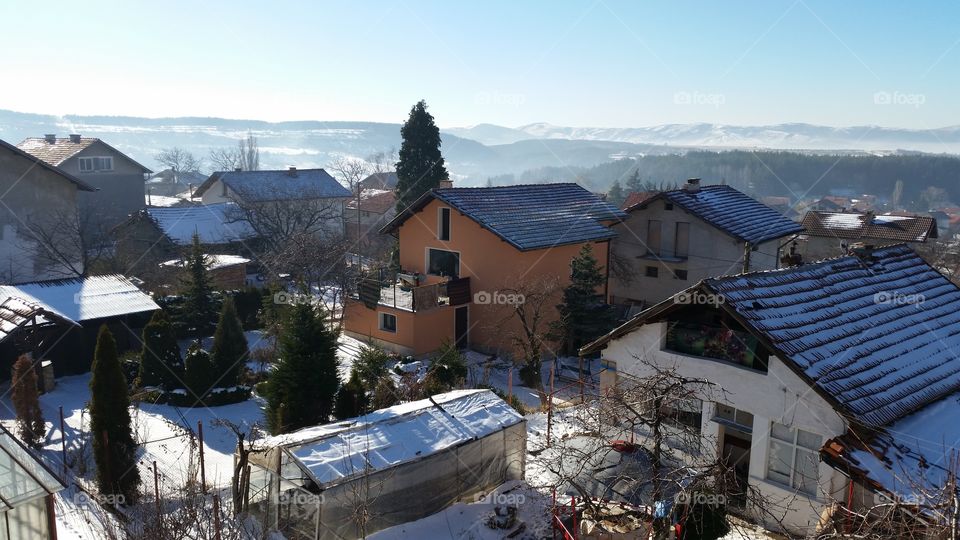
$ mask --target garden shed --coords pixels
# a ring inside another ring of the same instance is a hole
[[[383,409],[343,422],[307,428],[293,433],[267,438],[255,443],[249,456],[250,480],[243,493],[244,508],[269,528],[278,530],[291,539],[331,539],[356,538],[399,524],[423,518],[459,501],[470,500],[508,480],[523,479],[526,447],[526,420],[490,390],[459,390]],[[365,510],[366,519],[357,519],[359,509]]]

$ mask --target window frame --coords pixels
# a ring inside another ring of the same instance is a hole
[[[800,442],[800,432],[816,438],[818,442],[815,446],[822,446],[823,440],[822,436],[813,432],[775,422],[771,422],[770,426],[767,459],[765,476],[766,480],[780,485],[787,486],[791,489],[816,498],[819,487],[819,448],[814,449]],[[774,445],[779,445],[781,449],[789,451],[790,455],[789,471],[789,477],[786,481],[776,476],[787,476],[782,472],[771,469],[775,459],[779,459],[774,449]],[[802,457],[809,460],[813,463],[815,475],[813,478],[807,478],[806,473],[797,469]],[[788,430],[791,436],[789,441],[773,434],[777,426]],[[808,482],[813,485],[805,487]]]
[[[439,207],[438,212],[437,231],[436,235],[438,240],[443,241],[450,241],[451,237],[451,209],[448,207]],[[444,218],[446,222],[446,227],[444,227]]]
[[[382,312],[378,312],[378,327],[380,331],[396,334],[397,330],[398,322],[397,317],[394,313]],[[384,322],[388,316],[393,319],[392,329]]]
[[[109,172],[114,171],[114,161],[112,156],[82,156],[78,158],[78,168],[81,173]],[[104,164],[109,163],[109,167],[96,167],[101,162],[97,160],[101,160]],[[89,168],[84,168],[84,163],[89,163]]]
[[[673,271],[673,275],[674,279],[686,281],[688,280],[688,271],[685,269],[674,269]],[[682,277],[678,274],[682,272],[683,273]]]
[[[455,275],[447,276],[442,277],[460,278],[462,264],[460,251],[446,249],[429,246],[425,248],[425,264],[424,266],[426,275],[441,276],[441,274],[435,274],[431,272],[430,257],[431,250],[456,254],[457,259]]]
[[[645,271],[644,276],[648,278],[657,279],[659,278],[659,267],[649,265],[645,267]]]

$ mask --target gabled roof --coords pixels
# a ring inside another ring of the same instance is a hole
[[[142,291],[125,277],[119,274],[114,274],[0,286],[0,305],[12,306],[6,302],[12,298],[17,305],[22,304],[39,308],[60,318],[78,323],[83,321],[153,311],[160,308],[150,296]]]
[[[393,191],[370,189],[366,189],[361,194],[361,198],[359,202],[359,210],[379,214],[384,214],[396,206],[396,197]],[[356,210],[358,206],[356,199],[352,199],[347,204],[348,209]]]
[[[99,138],[80,137],[76,142],[70,138],[55,138],[55,142],[49,142],[44,138],[28,138],[17,145],[22,150],[52,165],[59,167],[66,161],[82,151],[98,143],[129,161],[145,173],[153,172]]]
[[[175,245],[191,245],[194,233],[199,235],[201,244],[224,244],[253,238],[256,234],[251,225],[240,216],[238,208],[231,202],[206,205],[158,208],[148,208],[142,210]]]
[[[386,189],[391,190],[395,189],[398,181],[398,178],[396,172],[384,172],[380,173],[375,173],[368,176],[361,181],[360,184],[363,189]]]
[[[724,299],[719,305],[771,348],[790,367],[856,422],[870,426],[884,426],[960,390],[960,289],[903,244],[876,249],[870,257],[853,255],[785,269],[706,279],[695,286]],[[606,342],[628,333],[675,306],[672,298],[641,313],[617,329],[582,349],[583,354],[600,349]]]
[[[657,200],[666,199],[737,239],[756,245],[768,241],[800,232],[803,228],[798,224],[758,201],[727,185],[702,186],[696,191],[690,191],[685,188],[662,192],[629,210],[633,211],[645,207]]]
[[[400,213],[380,231],[384,233],[394,232],[408,219],[434,199],[441,200],[521,251],[592,241],[608,240],[617,234],[601,222],[622,219],[626,214],[575,183],[541,184],[469,188],[436,188],[420,197],[410,208]]]
[[[256,443],[256,450],[283,446],[322,487],[339,483],[351,477],[391,468],[481,438],[522,422],[524,418],[491,391],[474,389],[453,391],[375,411],[366,415],[336,423],[307,428],[288,434],[275,436]]]
[[[648,191],[643,191],[641,192],[630,192],[621,206],[621,209],[628,212],[632,208],[642,203],[648,199],[656,195],[656,192]]]
[[[871,213],[809,211],[804,217],[802,224],[806,235],[811,236],[844,239],[882,239],[897,242],[924,242],[929,238],[938,238],[938,230],[936,220],[928,216],[875,215]]]
[[[219,180],[245,202],[265,202],[295,200],[352,197],[351,192],[338,182],[323,169],[290,169],[284,170],[250,171],[226,171],[214,172],[195,192],[194,197],[200,197]]]
[[[0,303],[0,341],[5,340],[22,327],[41,327],[60,324],[68,326],[78,326],[78,323],[67,318],[61,314],[50,310],[48,306],[16,296],[6,296]]]
[[[68,181],[74,184],[79,190],[92,192],[97,190],[92,186],[55,166],[50,164],[39,158],[17,147],[0,139],[0,149],[4,149],[58,175]]]

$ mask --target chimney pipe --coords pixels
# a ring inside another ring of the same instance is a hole
[[[69,138],[72,143],[80,143],[81,139],[81,135],[79,134],[71,134],[70,133]]]
[[[54,144],[56,141],[56,135],[54,134],[45,134],[44,138],[47,143]]]
[[[684,190],[691,193],[695,193],[700,191],[700,178],[692,178],[687,180],[684,186]]]
[[[288,175],[292,177],[296,177],[297,175],[297,168],[294,166],[289,166],[288,171]]]

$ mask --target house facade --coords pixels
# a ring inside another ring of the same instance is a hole
[[[840,256],[846,253],[851,245],[858,243],[870,244],[878,247],[906,242],[918,249],[939,236],[936,218],[928,216],[896,215],[877,215],[872,212],[832,212],[810,211],[805,214],[802,222],[804,233],[799,240],[800,252],[806,260],[811,261]]]
[[[650,374],[655,367],[676,369],[681,376],[711,381],[718,391],[691,409],[706,451],[725,458],[740,480],[783,511],[782,523],[795,533],[813,532],[823,512],[836,502],[856,511],[892,496],[916,501],[917,487],[934,476],[945,482],[945,451],[925,443],[932,437],[949,441],[960,440],[960,429],[937,415],[959,413],[960,363],[954,352],[960,345],[960,290],[903,244],[874,250],[864,247],[845,257],[784,269],[708,279],[645,311],[606,336],[583,348],[581,354],[601,353],[605,369],[600,378],[604,390]],[[779,525],[747,504],[740,510],[771,527]]]
[[[3,194],[0,209],[0,283],[16,283],[76,276],[83,272],[83,258],[80,251],[81,243],[77,226],[79,193],[92,193],[94,188],[82,180],[5,142],[0,140],[0,188]]]
[[[48,135],[42,138],[28,138],[21,142],[18,147],[49,164],[57,167],[91,185],[96,191],[83,193],[79,198],[80,211],[89,228],[104,232],[122,221],[130,214],[145,208],[144,189],[145,176],[150,170],[98,138],[83,137],[77,133],[65,138]]]
[[[644,198],[626,209],[627,219],[614,227],[617,236],[612,243],[613,263],[618,270],[611,273],[608,302],[621,308],[621,313],[628,316],[657,303],[705,278],[754,270],[776,269],[781,245],[801,230],[800,225],[786,218],[761,203],[726,185],[701,186],[699,179],[690,179],[682,189],[663,192]]]
[[[362,282],[359,297],[346,302],[343,328],[350,335],[405,354],[420,356],[436,350],[445,341],[504,356],[518,353],[511,337],[519,333],[519,323],[511,316],[510,294],[553,279],[561,286],[569,284],[570,262],[589,243],[595,257],[606,269],[609,241],[615,234],[609,226],[623,216],[622,212],[575,184],[543,184],[484,188],[437,188],[424,195],[411,208],[395,217],[381,232],[398,235],[401,272],[395,281],[392,275],[365,289]],[[556,318],[554,307],[559,301],[559,294],[544,313],[543,328]]]
[[[387,235],[380,235],[379,230],[393,219],[396,214],[396,197],[394,192],[386,190],[374,189],[362,190],[359,200],[353,198],[345,205],[344,218],[344,225],[347,238],[357,243],[361,252],[368,257],[384,252],[392,246],[391,238]]]

